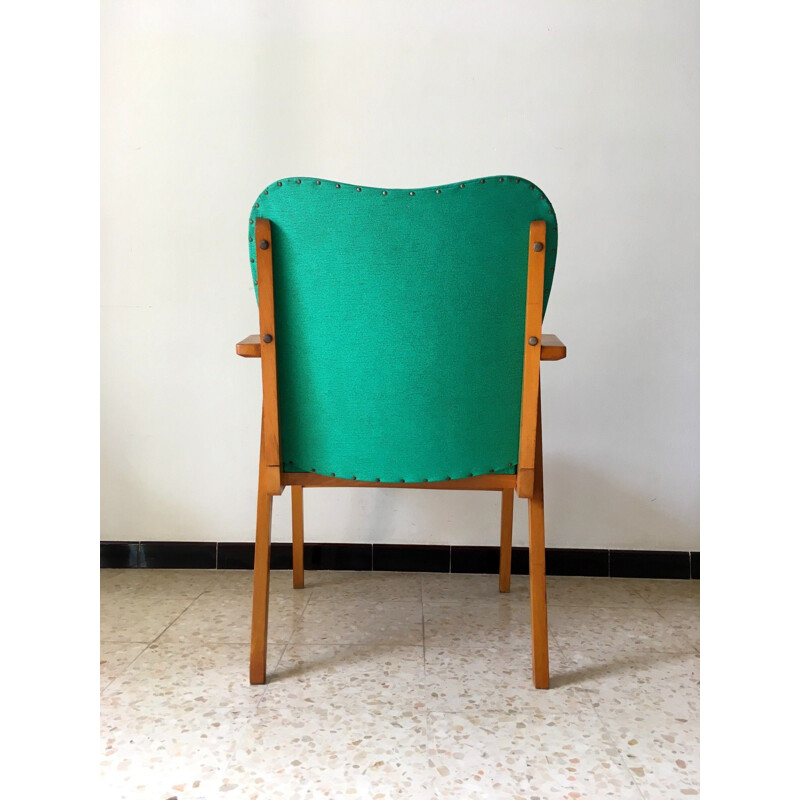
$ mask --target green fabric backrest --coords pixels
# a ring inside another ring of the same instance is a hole
[[[281,456],[285,471],[301,471],[367,481],[416,482],[447,480],[489,473],[514,473],[518,456],[529,229],[531,220],[547,220],[545,308],[549,294],[556,260],[557,228],[552,204],[533,183],[513,176],[497,176],[414,190],[361,187],[312,178],[288,178],[271,184],[259,195],[250,215],[250,259],[256,280],[254,219],[267,218],[272,224]]]

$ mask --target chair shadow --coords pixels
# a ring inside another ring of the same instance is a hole
[[[597,664],[582,665],[574,669],[551,675],[551,688],[561,688],[571,686],[578,686],[596,678],[622,673],[631,669],[638,669],[647,668],[659,664],[667,664],[678,661],[686,657],[686,653],[681,652],[669,653],[652,652],[634,656],[627,656]]]
[[[303,646],[328,647],[333,651],[317,657],[307,658],[300,662],[283,668],[280,661],[273,671],[267,674],[267,684],[285,679],[301,677],[349,661],[355,664],[361,662],[372,663],[376,654],[394,648],[423,647],[419,645],[407,645],[396,643],[385,643],[367,640],[359,643],[324,642],[308,643],[297,643]],[[355,650],[359,656],[354,657]]]
[[[589,681],[634,669],[648,668],[658,664],[668,664],[685,658],[686,653],[661,653],[656,652],[634,656],[624,657],[600,664],[589,664],[557,673],[551,672],[550,681],[551,690],[583,686]],[[284,667],[279,664],[268,676],[267,684],[310,675],[321,670],[325,670],[347,661],[356,662],[371,662],[376,654],[391,648],[392,644],[382,644],[378,642],[364,642],[357,645],[337,645],[332,642],[331,647],[342,647],[341,653],[333,652]],[[520,677],[521,681],[530,680],[527,672]],[[358,657],[354,658],[353,647],[358,647]]]

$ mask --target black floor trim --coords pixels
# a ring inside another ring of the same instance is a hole
[[[691,579],[700,579],[700,553],[693,551],[690,553],[691,575]]]
[[[450,572],[450,547],[441,545],[415,545],[373,544],[373,571]]]
[[[205,542],[198,543],[182,542],[149,542],[139,543],[139,567],[148,568],[174,568],[215,569],[217,564],[217,544]]]
[[[335,570],[351,570],[368,571],[372,569],[373,550],[371,544],[317,544],[305,543],[304,548],[304,565],[306,569]],[[289,567],[291,569],[291,557]]]
[[[252,570],[254,565],[254,558],[255,544],[250,542],[245,543],[219,542],[217,548],[217,568],[222,569],[239,569]],[[275,544],[271,548],[271,567],[274,567],[274,554]],[[291,565],[291,554],[288,561]]]
[[[139,559],[139,542],[101,542],[100,549],[100,566],[108,568],[134,568],[140,566]]]
[[[662,551],[610,551],[610,577],[630,577],[673,578],[689,578],[691,574],[690,552]]]
[[[597,549],[579,549],[547,548],[546,553],[546,572],[551,575],[609,577],[609,551]],[[527,549],[523,549],[526,558],[528,553]],[[527,568],[524,574],[528,574]]]
[[[499,568],[499,547],[471,546],[323,543],[305,543],[304,548],[304,567],[309,570],[408,571],[467,573],[497,573]],[[695,551],[662,551],[548,548],[546,552],[547,575],[573,576],[700,579],[700,553]],[[107,542],[100,542],[100,566],[108,568],[140,568],[253,569],[254,544],[247,542]],[[271,543],[270,564],[272,569],[292,569],[292,548],[290,543]],[[512,551],[512,574],[528,574],[528,548],[514,547]]]
[[[454,573],[495,573],[499,571],[500,557],[499,548],[490,546],[451,546],[451,553],[450,571]]]

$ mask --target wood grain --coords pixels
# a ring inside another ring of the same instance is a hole
[[[533,682],[537,689],[549,689],[549,655],[546,589],[544,509],[542,441],[541,404],[537,415],[534,478],[534,486],[532,496],[529,500],[529,567],[533,674]]]
[[[259,293],[259,317],[261,344],[260,351],[262,374],[263,405],[262,410],[263,434],[266,462],[266,474],[265,483],[266,489],[270,494],[277,495],[281,493],[283,488],[280,481],[280,445],[275,335],[275,320],[271,227],[269,219],[256,219],[255,227],[257,274]],[[261,248],[261,242],[267,242],[266,250]],[[263,342],[266,336],[269,343]]]
[[[251,630],[250,665],[250,684],[264,684],[266,680],[266,652],[268,617],[272,495],[268,490],[268,477],[265,448],[265,440],[262,435],[258,487],[256,533],[253,581],[253,592]]]
[[[298,485],[292,485],[291,490],[292,518],[292,540],[293,588],[299,589],[304,587],[304,527],[303,504],[303,487]]]
[[[502,489],[501,514],[500,560],[499,571],[499,592],[504,593],[510,592],[511,563],[512,549],[513,515],[514,489]]]
[[[529,476],[525,476],[524,471],[534,469],[536,445],[536,426],[539,393],[543,305],[546,244],[546,224],[542,219],[530,223],[524,354],[518,468],[521,480],[517,482],[517,492],[520,497],[531,497],[532,487]],[[541,249],[535,249],[541,243]],[[532,346],[529,341],[536,341]]]

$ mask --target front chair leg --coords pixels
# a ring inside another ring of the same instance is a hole
[[[260,480],[257,513],[257,523],[255,549],[250,661],[250,684],[266,684],[266,663],[269,587],[272,496],[266,493]]]
[[[545,568],[544,551],[544,530],[542,510],[535,497],[529,500],[530,552],[530,584],[532,637],[533,681],[536,688],[545,689],[549,688],[549,666]]]
[[[549,661],[546,592],[544,509],[542,457],[541,432],[541,409],[540,407],[537,422],[537,439],[536,443],[533,494],[529,501],[529,563],[532,641],[533,681],[536,688],[543,689],[549,688]]]
[[[304,531],[303,508],[303,486],[292,486],[291,492],[292,510],[292,544],[293,566],[293,588],[298,589],[304,588]]]
[[[511,559],[512,551],[512,536],[514,489],[502,489],[501,520],[500,560],[499,573],[499,592],[504,593],[510,592]]]

